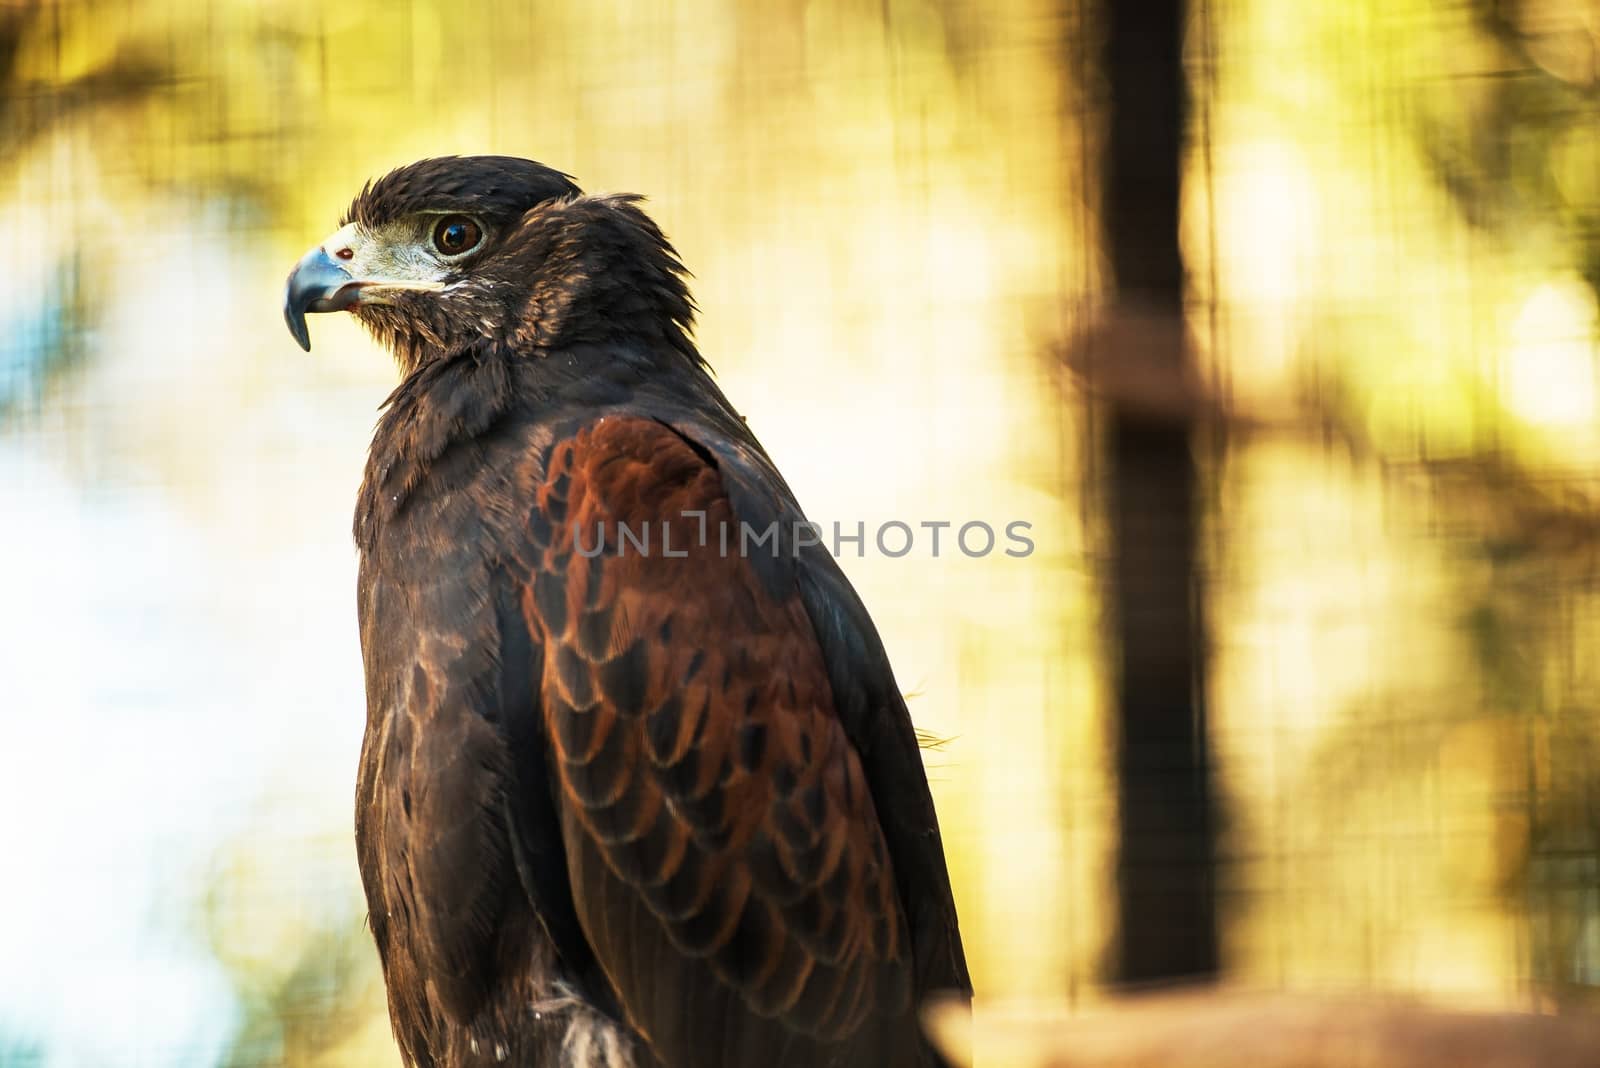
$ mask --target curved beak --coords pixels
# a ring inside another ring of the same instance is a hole
[[[308,312],[328,312],[344,310],[356,303],[361,285],[329,255],[321,245],[306,254],[297,264],[288,277],[284,300],[284,314],[289,330],[303,350],[310,352],[310,339],[305,317]]]

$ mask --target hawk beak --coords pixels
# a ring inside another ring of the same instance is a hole
[[[361,284],[330,257],[321,245],[306,254],[296,265],[287,280],[284,302],[284,314],[289,330],[303,350],[310,352],[311,345],[305,315],[309,312],[330,312],[344,310],[356,303]]]

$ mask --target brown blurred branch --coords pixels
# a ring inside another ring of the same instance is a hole
[[[8,3],[0,0],[0,157],[14,158],[23,148],[59,124],[89,110],[133,101],[171,81],[160,63],[140,55],[121,52],[109,62],[81,76],[60,84],[21,80],[19,69],[24,45],[35,35],[49,32],[49,20],[59,17],[53,5],[40,2]]]
[[[968,1037],[958,1016],[935,1006],[928,1014],[930,1029],[958,1064],[1000,1068],[1239,1068],[1588,1068],[1600,1047],[1600,1015],[1451,1011],[1400,998],[1258,993],[1226,991],[1153,994],[1119,999],[1078,1014],[1063,1008],[1032,1010],[977,1004]]]
[[[1587,565],[1600,564],[1600,481],[1585,493],[1572,478],[1541,477],[1502,452],[1395,460],[1373,443],[1358,419],[1343,409],[1337,388],[1308,392],[1271,411],[1239,402],[1186,367],[1175,372],[1165,356],[1184,326],[1171,316],[1118,313],[1102,316],[1086,335],[1062,351],[1062,363],[1071,386],[1097,402],[1143,413],[1146,418],[1208,432],[1220,431],[1222,439],[1234,445],[1255,437],[1299,441],[1315,449],[1336,446],[1354,461],[1376,466],[1386,480],[1432,494],[1446,521],[1497,550],[1533,552]]]

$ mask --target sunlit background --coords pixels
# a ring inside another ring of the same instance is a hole
[[[1090,1001],[1107,992],[1116,834],[1099,410],[1117,391],[1150,388],[1135,362],[1091,376],[1072,355],[1105,285],[1095,177],[1104,101],[1092,3],[968,0],[581,2],[0,2],[0,1065],[395,1065],[352,849],[351,806],[363,708],[349,523],[367,439],[396,369],[346,316],[319,317],[311,356],[294,347],[279,313],[283,277],[369,178],[421,156],[491,151],[532,157],[573,173],[588,190],[641,192],[695,274],[700,346],[815,520],[1031,522],[1034,555],[842,557],[874,615],[920,727],[945,741],[928,754],[976,984],[983,998]],[[1199,586],[1209,627],[1209,702],[1219,808],[1219,908],[1223,974],[1254,985],[1412,992],[1460,1004],[1564,1005],[1600,987],[1600,348],[1600,7],[1591,0],[1431,3],[1414,0],[1200,0],[1184,51],[1193,95],[1184,216],[1202,519]]]

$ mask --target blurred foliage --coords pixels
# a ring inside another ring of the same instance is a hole
[[[1193,324],[1207,350],[1206,410],[1233,433],[1216,457],[1214,616],[1219,622],[1220,749],[1232,803],[1226,878],[1232,895],[1230,959],[1235,973],[1287,983],[1328,982],[1442,991],[1538,990],[1566,997],[1594,988],[1596,773],[1589,758],[1600,689],[1589,663],[1595,635],[1600,453],[1592,200],[1573,179],[1595,119],[1592,56],[1594,12],[1587,4],[1315,5],[1287,11],[1247,2],[1208,6],[1193,49],[1207,86],[1190,224],[1203,302]]]
[[[382,1028],[373,1042],[373,1020],[383,1020],[384,998],[364,915],[345,908],[329,910],[323,898],[327,885],[348,882],[348,871],[316,872],[316,878],[274,871],[278,854],[257,836],[253,841],[236,843],[215,870],[203,918],[208,942],[234,984],[241,1022],[220,1064],[232,1068],[268,1064],[317,1065],[360,1064],[387,1057],[388,1029]],[[342,856],[340,843],[325,843],[323,856]],[[304,849],[304,843],[289,842],[284,847]]]

